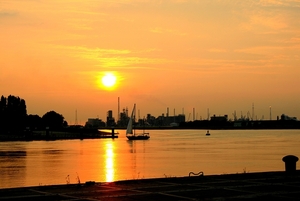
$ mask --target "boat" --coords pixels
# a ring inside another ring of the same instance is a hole
[[[207,136],[211,135],[210,134],[208,129],[206,135]]]
[[[129,140],[146,140],[150,138],[150,137],[149,133],[146,133],[143,129],[143,132],[141,133],[136,133],[134,128],[133,127],[134,117],[136,105],[134,103],[134,106],[128,123],[126,131],[126,136],[128,139]]]

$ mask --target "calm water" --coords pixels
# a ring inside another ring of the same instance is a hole
[[[119,139],[71,140],[19,142],[0,142],[0,188],[27,186],[74,183],[90,181],[102,182],[109,181],[147,178],[188,176],[189,172],[196,172],[203,171],[205,175],[250,172],[273,171],[284,171],[284,164],[281,159],[284,155],[292,154],[300,157],[300,130],[210,130],[211,136],[205,136],[206,130],[150,130],[151,138],[147,141],[128,141],[125,135],[125,131],[119,131]]]

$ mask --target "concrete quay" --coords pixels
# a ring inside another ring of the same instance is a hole
[[[178,200],[182,201],[191,200],[203,200],[210,201],[214,200],[230,201],[245,200],[249,201],[256,200],[278,200],[282,201],[293,200],[300,200],[300,171],[296,170],[294,173],[280,172],[245,173],[204,176],[178,177],[147,179],[142,179],[108,182],[95,182],[91,181],[81,184],[72,184],[16,188],[0,189],[0,200],[8,200],[12,201],[23,200],[58,200],[83,201],[92,200],[115,201],[133,201],[144,200],[148,201],[171,200]]]

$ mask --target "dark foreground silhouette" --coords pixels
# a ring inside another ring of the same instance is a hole
[[[187,177],[170,177],[150,179],[139,179],[122,181],[108,182],[102,182],[88,181],[82,183],[59,185],[29,187],[4,189],[0,189],[0,199],[15,200],[20,200],[24,199],[31,200],[63,200],[67,198],[77,200],[205,200],[209,201],[214,200],[225,200],[229,201],[244,200],[283,200],[287,201],[292,200],[299,200],[300,190],[300,185],[299,181],[300,177],[299,170],[295,174],[291,175],[281,172],[248,173],[213,175],[209,176],[204,175]]]

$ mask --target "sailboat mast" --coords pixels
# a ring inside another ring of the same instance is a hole
[[[135,124],[136,110],[136,104],[134,104],[133,112],[132,116],[133,114],[133,123],[132,121],[133,125],[133,135],[135,135]]]

